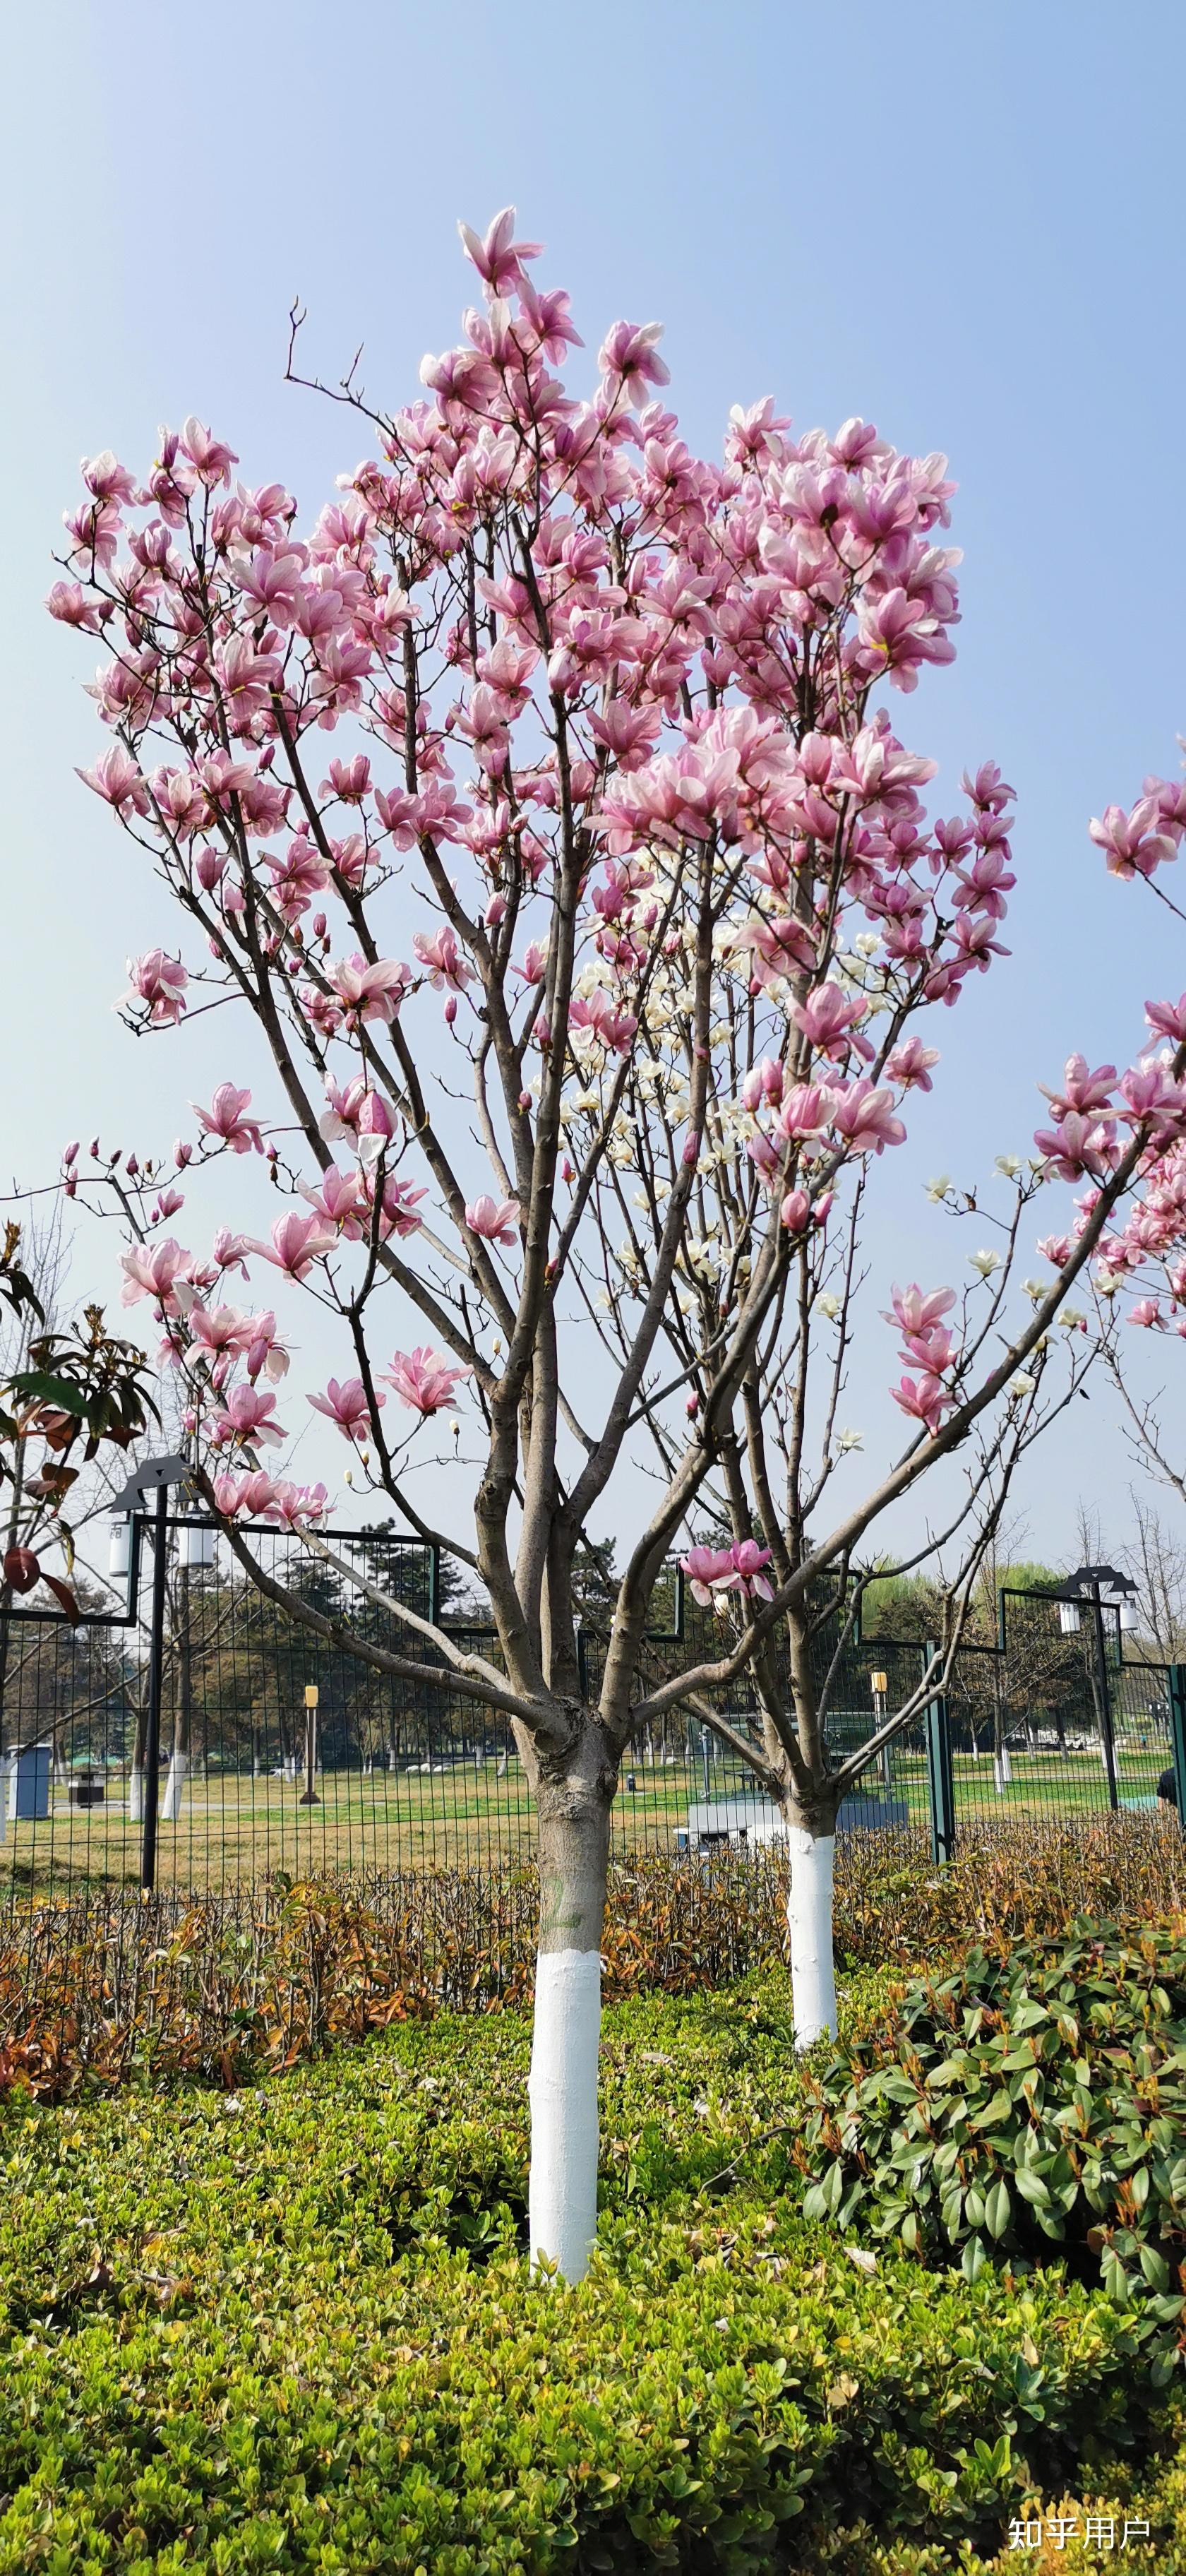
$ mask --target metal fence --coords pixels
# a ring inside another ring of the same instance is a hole
[[[219,1891],[279,1876],[520,1865],[534,1853],[534,1809],[509,1725],[458,1694],[442,1662],[439,1681],[405,1682],[309,1632],[249,1582],[208,1524],[179,1514],[165,1526],[157,1718],[153,1717],[150,1599],[157,1541],[147,1520],[135,1521],[127,1603],[91,1601],[78,1628],[16,1608],[0,1618],[0,1892],[12,1900],[147,1883],[174,1890]],[[1001,1816],[1061,1819],[1157,1805],[1158,1780],[1175,1762],[1186,1794],[1181,1668],[1127,1660],[1116,1614],[1086,1605],[1076,1624],[1049,1596],[1004,1593],[997,1645],[961,1647],[948,1691],[899,1735],[843,1805],[841,1831],[929,1823],[935,1856],[949,1858],[961,1828]],[[618,1854],[770,1842],[779,1820],[746,1763],[695,1717],[675,1711],[631,1746],[612,1820]],[[819,1679],[827,1678],[829,1740],[838,1754],[863,1743],[880,1708],[892,1713],[918,1688],[927,1662],[922,1642],[824,1635],[818,1643]],[[495,1636],[441,1583],[441,1568],[421,1545],[376,1532],[335,1536],[336,1554],[412,1607],[435,1615],[497,1663]],[[324,1616],[379,1644],[407,1643],[389,1614],[282,1533],[260,1531],[251,1540],[266,1567]],[[644,1660],[655,1677],[701,1657],[715,1630],[672,1573],[661,1590]],[[739,1687],[719,1710],[743,1734],[754,1724],[754,1702]],[[595,1684],[600,1641],[594,1601],[581,1636],[587,1679]]]

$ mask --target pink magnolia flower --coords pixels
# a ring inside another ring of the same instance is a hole
[[[780,1205],[780,1224],[793,1235],[805,1232],[810,1220],[811,1208],[807,1194],[800,1188],[787,1193]]]
[[[735,1573],[732,1548],[716,1549],[701,1545],[694,1547],[679,1561],[680,1569],[690,1581],[694,1600],[703,1605],[711,1605],[716,1591],[729,1585]]]
[[[473,971],[462,956],[453,928],[445,926],[434,934],[416,933],[413,939],[413,949],[418,959],[428,970],[428,980],[434,989],[462,993],[472,977]]]
[[[1146,1001],[1145,1014],[1148,1024],[1158,1035],[1166,1037],[1176,1045],[1186,1042],[1186,993],[1175,1003],[1155,1001]]]
[[[263,1372],[272,1383],[280,1382],[289,1370],[289,1355],[277,1339],[276,1317],[272,1309],[248,1318],[249,1339],[245,1363],[248,1376],[254,1381]]]
[[[516,1198],[497,1203],[490,1195],[483,1194],[473,1203],[465,1206],[465,1221],[470,1230],[480,1237],[511,1249],[517,1242],[520,1204]]]
[[[359,1171],[341,1172],[336,1165],[330,1165],[321,1178],[319,1187],[303,1187],[301,1194],[326,1225],[337,1227],[347,1241],[360,1241],[366,1230],[366,1181]]]
[[[611,327],[598,354],[598,368],[611,382],[620,381],[631,403],[640,409],[648,400],[648,385],[666,385],[670,380],[669,368],[657,355],[657,345],[664,327],[656,323],[639,326],[621,321]]]
[[[1165,1329],[1165,1319],[1161,1312],[1158,1300],[1154,1297],[1146,1297],[1137,1301],[1131,1310],[1127,1319],[1131,1324],[1145,1328]]]
[[[121,1256],[121,1267],[125,1274],[120,1301],[127,1307],[147,1296],[164,1305],[171,1299],[175,1284],[191,1260],[191,1255],[170,1238],[148,1246],[137,1245]]]
[[[599,986],[589,997],[575,997],[569,1007],[569,1030],[587,1032],[609,1050],[623,1054],[627,1052],[637,1031],[638,1023],[636,1015],[617,1006],[608,992]]]
[[[286,1480],[278,1483],[274,1490],[271,1515],[279,1526],[297,1530],[307,1524],[323,1521],[331,1508],[324,1482],[301,1486]]]
[[[734,1545],[730,1552],[733,1571],[731,1580],[734,1587],[746,1598],[757,1596],[769,1600],[773,1598],[772,1589],[763,1570],[771,1562],[771,1550],[760,1548],[753,1539]]]
[[[341,1026],[353,1030],[360,1022],[377,1020],[390,1024],[396,1017],[405,992],[412,979],[408,965],[396,961],[380,960],[368,966],[361,955],[355,954],[329,969],[328,979],[342,1006]]]
[[[53,584],[44,604],[52,617],[81,631],[94,633],[99,631],[101,623],[99,604],[88,599],[80,584],[59,580]]]
[[[843,1060],[854,1046],[867,1058],[873,1053],[867,1042],[855,1036],[856,1026],[865,1015],[866,1005],[862,998],[847,996],[838,985],[826,981],[810,993],[803,1004],[792,1004],[791,1017],[813,1047],[832,1060]]]
[[[386,1379],[405,1406],[423,1415],[432,1414],[453,1403],[457,1386],[472,1375],[472,1369],[459,1365],[427,1346],[418,1346],[409,1354],[396,1351]]]
[[[1049,1235],[1039,1241],[1036,1248],[1040,1256],[1048,1261],[1057,1269],[1063,1268],[1070,1258],[1071,1246],[1069,1237]]]
[[[393,1232],[402,1239],[409,1237],[421,1229],[424,1222],[417,1205],[426,1195],[426,1189],[396,1175],[390,1175],[384,1181],[379,1222],[379,1238],[384,1241]],[[367,1178],[368,1205],[374,1205],[374,1182]]]
[[[744,1108],[752,1114],[766,1104],[778,1104],[783,1096],[784,1074],[782,1064],[769,1057],[764,1057],[742,1078],[741,1095]]]
[[[956,1303],[955,1291],[948,1286],[924,1293],[915,1282],[903,1289],[894,1284],[891,1290],[892,1312],[885,1313],[885,1320],[897,1323],[903,1334],[912,1336],[929,1335]]]
[[[215,1418],[210,1436],[217,1445],[251,1441],[281,1442],[285,1435],[283,1427],[274,1419],[276,1400],[275,1394],[262,1392],[250,1384],[235,1386],[227,1398],[223,1413]]]
[[[148,791],[138,766],[120,742],[112,745],[91,770],[77,770],[76,774],[124,819],[130,811],[143,815],[148,811]]]
[[[188,981],[187,971],[180,961],[169,957],[158,947],[137,959],[128,958],[129,988],[116,1007],[126,1008],[138,1002],[148,1005],[148,1023],[152,1026],[176,1025],[186,1008],[184,996]]]
[[[210,488],[229,482],[231,466],[240,460],[227,444],[215,438],[209,428],[192,415],[184,422],[179,442],[182,453],[191,461],[200,480]]]
[[[788,1139],[805,1139],[821,1135],[831,1123],[837,1094],[823,1087],[812,1085],[800,1085],[793,1088],[782,1101],[775,1123],[779,1134]]]
[[[894,1400],[906,1414],[922,1422],[933,1438],[939,1429],[944,1411],[950,1408],[954,1400],[943,1388],[939,1380],[929,1373],[925,1373],[916,1381],[908,1376],[903,1376],[898,1386],[891,1389]]]
[[[212,1260],[216,1274],[238,1269],[245,1279],[248,1275],[245,1254],[255,1248],[250,1239],[225,1228],[219,1228],[215,1234],[212,1249]]]
[[[361,1379],[354,1377],[340,1383],[334,1377],[329,1380],[325,1394],[308,1396],[310,1405],[335,1423],[349,1442],[360,1443],[370,1435],[372,1426],[371,1410]],[[376,1404],[382,1407],[387,1399],[380,1393],[376,1393]]]
[[[213,1487],[216,1505],[220,1513],[227,1519],[253,1519],[270,1517],[273,1511],[277,1490],[274,1481],[262,1470],[237,1475],[224,1472],[215,1477]]]
[[[516,218],[516,207],[508,206],[495,216],[484,237],[479,237],[465,222],[459,222],[458,229],[464,250],[494,298],[504,298],[526,283],[521,263],[534,260],[541,255],[543,245],[527,241],[517,242],[513,237]]]
[[[903,1122],[893,1114],[893,1095],[890,1090],[875,1088],[867,1077],[860,1077],[844,1095],[837,1095],[831,1122],[835,1131],[856,1153],[874,1152],[880,1154],[885,1147],[902,1143],[906,1132]]]
[[[336,1247],[337,1235],[322,1225],[318,1215],[303,1217],[291,1210],[273,1224],[271,1245],[251,1238],[244,1247],[257,1253],[297,1281],[304,1281],[315,1262]]]
[[[1072,1182],[1089,1174],[1096,1178],[1104,1178],[1114,1157],[1114,1129],[1110,1121],[1098,1121],[1073,1110],[1061,1117],[1055,1129],[1035,1131],[1034,1142],[1059,1178]]]
[[[885,1072],[888,1079],[904,1088],[917,1088],[930,1093],[933,1087],[930,1077],[931,1068],[940,1060],[939,1051],[926,1046],[917,1034],[912,1034],[895,1047],[886,1059]]]
[[[246,1353],[253,1337],[253,1319],[236,1307],[221,1305],[209,1308],[199,1301],[194,1303],[187,1318],[191,1346],[217,1355]]]
[[[1109,1064],[1090,1070],[1084,1057],[1076,1052],[1065,1061],[1063,1089],[1059,1093],[1042,1084],[1038,1086],[1053,1107],[1056,1117],[1063,1119],[1069,1111],[1085,1114],[1109,1108],[1116,1079],[1116,1066]]]
[[[238,1155],[250,1151],[262,1152],[262,1138],[258,1122],[245,1116],[252,1097],[250,1089],[240,1089],[228,1081],[216,1088],[209,1111],[191,1102],[191,1107],[204,1133],[219,1140]]]
[[[1091,818],[1089,835],[1106,854],[1108,871],[1125,880],[1137,874],[1150,878],[1158,866],[1175,858],[1181,832],[1175,828],[1166,829],[1156,796],[1142,797],[1127,816],[1119,805],[1108,805],[1102,818]]]

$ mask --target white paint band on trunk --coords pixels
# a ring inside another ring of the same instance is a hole
[[[127,1813],[129,1821],[141,1821],[143,1816],[143,1804],[144,1774],[142,1768],[134,1766],[129,1777]]]
[[[165,1821],[176,1821],[180,1816],[186,1775],[188,1768],[188,1754],[175,1750],[171,1757],[162,1808],[162,1816]]]
[[[566,1950],[541,1953],[537,1960],[532,2054],[529,2093],[531,2113],[531,2154],[529,2204],[529,2240],[533,2261],[541,2255],[556,2263],[565,2281],[574,2282],[583,2277],[596,2231],[598,2144],[598,2058],[601,2012],[601,1964],[597,1951]]]
[[[802,1827],[789,1825],[790,1875],[787,1912],[791,1957],[792,2001],[796,2049],[805,2049],[822,2035],[836,2036],[837,2023],[833,1938],[834,1836],[814,1837]]]

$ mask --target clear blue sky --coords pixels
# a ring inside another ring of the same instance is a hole
[[[78,457],[108,444],[138,467],[153,454],[157,425],[196,410],[232,440],[250,480],[283,477],[311,513],[359,444],[349,420],[282,384],[288,306],[307,304],[306,358],[332,377],[365,340],[364,377],[393,402],[412,393],[421,352],[450,344],[470,288],[454,230],[513,199],[593,349],[611,318],[665,319],[674,395],[690,440],[716,453],[728,405],[772,391],[801,428],[861,412],[906,450],[946,449],[960,486],[952,538],[966,550],[957,664],[897,707],[910,743],[939,757],[947,801],[965,761],[998,756],[1021,797],[1010,964],[983,981],[942,1032],[954,1076],[903,1161],[901,1198],[876,1247],[888,1276],[928,1271],[920,1180],[937,1167],[968,1176],[1031,1135],[1039,1074],[1050,1079],[1068,1048],[1131,1053],[1144,995],[1186,983],[1186,957],[1166,962],[1151,905],[1107,880],[1085,837],[1089,813],[1136,795],[1145,769],[1173,770],[1186,717],[1180,116],[1186,80],[1186,13],[1172,0],[1122,12],[1098,0],[807,8],[795,0],[607,0],[585,13],[516,0],[501,8],[209,1],[200,9],[60,0],[9,23],[4,240],[7,820],[4,1177],[47,1178],[66,1135],[92,1130],[158,1144],[223,1063],[204,1031],[150,1055],[111,1019],[126,950],[174,933],[167,910],[72,771],[98,748],[72,642],[39,613],[63,506],[76,497]],[[1124,1456],[1095,1404],[1029,1490],[1033,1544],[1068,1546],[1077,1487],[1116,1525]],[[76,1284],[106,1288],[112,1238],[79,1252]]]

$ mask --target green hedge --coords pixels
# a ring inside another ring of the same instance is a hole
[[[617,2006],[606,2019],[602,2246],[578,2290],[530,2284],[521,2250],[528,2029],[518,2015],[409,2028],[234,2096],[181,2088],[50,2108],[13,2097],[0,2125],[0,2576],[91,2576],[97,2570],[366,2571],[371,2576],[503,2576],[503,2571],[677,2569],[743,2576],[831,2548],[828,2533],[863,2520],[879,2543],[992,2546],[1034,2481],[1061,2489],[1086,2458],[1141,2451],[1149,2437],[1156,2324],[1060,2274],[933,2278],[903,2252],[857,2260],[768,2184],[797,2095],[783,1980],[738,1995]],[[866,2021],[879,1998],[869,1989],[848,2001]]]

